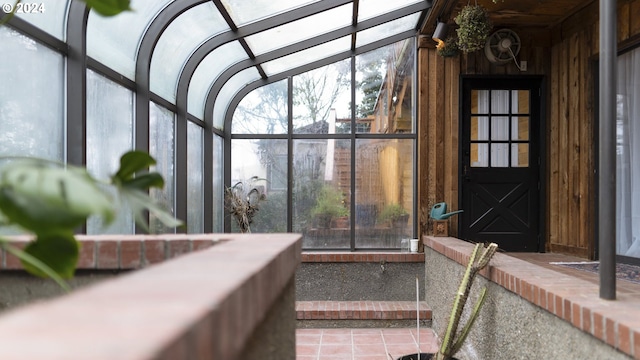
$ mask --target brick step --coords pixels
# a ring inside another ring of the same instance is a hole
[[[415,325],[417,315],[416,302],[412,301],[296,301],[296,314],[299,328],[330,327],[342,327],[346,326],[359,327],[402,327]],[[422,326],[431,326],[432,311],[426,302],[422,301],[419,304],[419,315]]]

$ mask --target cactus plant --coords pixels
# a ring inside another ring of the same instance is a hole
[[[467,301],[472,285],[474,279],[478,272],[487,266],[497,249],[497,244],[491,243],[487,246],[481,243],[477,243],[470,257],[465,273],[458,290],[452,309],[448,325],[438,353],[432,358],[435,360],[449,360],[460,349],[478,315],[486,296],[486,288],[483,288],[467,322],[459,333],[457,331],[465,305]]]

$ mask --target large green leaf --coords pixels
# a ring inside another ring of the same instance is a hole
[[[153,172],[149,173],[138,175],[134,178],[122,183],[123,187],[132,188],[140,190],[147,190],[152,187],[163,189],[164,185],[164,179],[158,172]]]
[[[88,6],[98,13],[104,16],[113,16],[118,14],[122,12],[131,10],[130,5],[130,0],[83,0]]]
[[[47,265],[37,258],[27,253],[21,249],[10,245],[7,239],[0,238],[0,247],[4,249],[8,253],[13,255],[20,259],[23,264],[30,264],[31,267],[39,269],[40,271],[60,285],[60,287],[67,291],[71,290],[70,286],[53,270]]]
[[[0,210],[9,221],[37,234],[50,232],[69,231],[85,222],[90,215],[101,215],[107,224],[114,218],[114,211],[110,197],[98,187],[97,182],[84,169],[73,167],[67,169],[51,166],[45,162],[31,159],[14,160],[0,169]]]
[[[183,225],[183,222],[174,217],[154,200],[146,193],[135,188],[127,187],[120,187],[119,191],[121,198],[129,204],[133,212],[136,223],[146,232],[150,232],[150,230],[146,220],[145,212],[147,211],[153,215],[167,227],[177,227]]]
[[[124,183],[132,179],[136,172],[144,170],[150,166],[156,164],[155,159],[145,152],[141,151],[130,151],[121,156],[120,161],[120,168],[113,177],[114,182],[119,182]]]
[[[59,233],[50,233],[37,236],[36,240],[28,244],[24,251],[39,260],[50,268],[62,278],[69,278],[73,277],[78,259],[79,249],[80,245],[75,239],[72,233],[67,233],[61,232]],[[47,278],[49,275],[36,266],[34,266],[31,262],[20,259],[26,271],[34,275]]]

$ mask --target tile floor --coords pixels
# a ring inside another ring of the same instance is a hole
[[[357,329],[296,329],[296,360],[387,360],[396,359],[401,356],[418,352],[418,333],[416,329],[398,328],[387,328],[383,329],[363,328]],[[437,352],[436,336],[431,328],[421,328],[419,334],[420,352]]]

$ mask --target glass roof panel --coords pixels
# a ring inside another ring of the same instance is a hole
[[[341,27],[348,26],[352,23],[352,4],[348,4],[286,24],[249,36],[245,38],[255,55],[259,55],[275,49],[301,41]]]
[[[103,17],[91,11],[88,19],[87,30],[87,54],[93,58],[110,67],[130,79],[135,80],[135,65],[138,47],[141,39],[150,22],[171,0],[150,1],[146,0],[132,0],[131,7],[134,11],[124,12],[114,17]]]
[[[30,23],[61,40],[66,40],[66,18],[69,0],[65,1],[57,0],[41,0],[37,2],[23,2],[16,4],[14,0],[6,1],[3,9],[9,5],[16,5],[16,10],[15,16],[20,18]]]
[[[219,129],[223,129],[224,125],[226,111],[234,95],[248,84],[260,78],[260,75],[254,66],[240,72],[233,76],[222,88],[216,98],[214,105],[213,126]]]
[[[150,78],[150,90],[174,103],[177,83],[181,69],[188,58],[198,46],[208,39],[224,31],[228,31],[229,27],[211,1],[192,8],[182,14],[171,23],[163,33],[155,47],[151,63]]]
[[[238,27],[261,19],[270,16],[303,6],[304,5],[316,2],[319,0],[312,1],[306,0],[280,0],[276,1],[270,0],[254,0],[250,1],[244,0],[223,0],[222,2],[225,8]]]
[[[373,17],[387,13],[391,11],[417,3],[424,1],[425,0],[395,0],[391,1],[387,0],[360,0],[358,10],[358,20],[359,22]]]
[[[300,51],[262,64],[264,72],[269,76],[306,64],[349,50],[351,45],[351,36],[346,36],[302,51]]]
[[[416,28],[420,13],[415,13],[368,29],[358,32],[356,38],[356,47],[360,47],[376,41],[386,37]]]
[[[193,115],[204,120],[204,107],[207,94],[211,86],[217,79],[220,74],[232,64],[249,58],[239,42],[235,41],[221,46],[206,56],[196,69],[189,85],[187,111]]]

